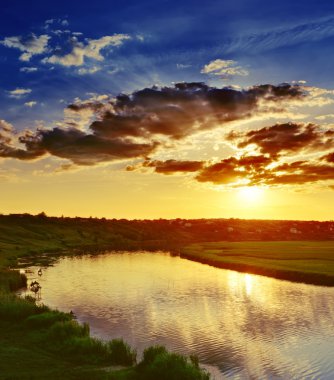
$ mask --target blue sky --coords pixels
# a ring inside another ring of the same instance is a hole
[[[85,1],[29,2],[15,0],[2,5],[0,31],[1,41],[9,37],[18,36],[24,40],[33,34],[37,38],[42,35],[49,38],[44,52],[34,55],[26,62],[19,59],[22,52],[17,48],[0,45],[0,68],[2,72],[0,83],[0,104],[4,113],[3,118],[8,119],[19,127],[36,119],[54,119],[63,107],[59,101],[71,102],[75,97],[94,92],[115,94],[157,84],[167,85],[179,81],[205,81],[216,85],[233,84],[248,85],[262,83],[277,83],[304,80],[315,86],[331,87],[334,29],[334,3],[330,1],[292,1],[270,2],[261,0],[235,1],[99,1],[91,2]],[[126,35],[130,37],[117,47],[108,46],[101,50],[103,61],[87,58],[81,66],[66,66],[59,64],[42,63],[44,58],[52,56],[57,48],[64,54],[73,48],[73,36],[83,43],[87,39],[98,39],[117,34]],[[247,71],[249,75],[232,77],[223,80],[219,77],[200,73],[203,66],[214,59],[234,60]],[[7,93],[17,88],[30,89],[30,93],[19,98],[10,98]],[[29,102],[31,106],[22,106]]]

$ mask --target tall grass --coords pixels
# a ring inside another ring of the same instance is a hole
[[[197,358],[195,357],[188,358],[185,356],[168,352],[166,348],[162,346],[153,346],[146,349],[143,354],[143,360],[138,366],[138,379],[153,380],[206,380],[210,379],[210,375],[205,371],[199,367]]]
[[[17,290],[26,286],[27,282],[27,277],[23,274],[13,270],[0,270],[0,290],[5,291],[13,291]]]
[[[125,366],[129,366],[135,364],[137,355],[136,351],[131,348],[128,344],[121,339],[115,339],[110,341],[107,345],[109,350],[111,354],[112,362],[115,364],[123,365]]]
[[[24,320],[30,316],[42,313],[49,309],[45,306],[38,306],[34,303],[28,300],[19,298],[12,294],[4,292],[0,292],[0,319],[11,321],[19,322]]]
[[[40,314],[32,315],[27,318],[25,322],[25,325],[30,328],[46,328],[50,327],[56,323],[57,322],[71,321],[71,315],[54,310],[55,311],[47,311]]]

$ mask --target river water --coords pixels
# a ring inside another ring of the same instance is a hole
[[[130,252],[99,255],[61,258],[54,266],[43,269],[42,277],[37,275],[37,268],[32,267],[33,273],[29,274],[30,279],[37,279],[42,286],[41,302],[63,311],[72,310],[80,322],[89,322],[93,335],[105,339],[122,337],[140,353],[148,345],[161,344],[174,351],[186,354],[194,353],[198,355],[201,363],[207,366],[217,379],[334,379],[334,288],[307,285],[215,268],[164,253]]]

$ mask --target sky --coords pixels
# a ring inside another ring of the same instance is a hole
[[[13,0],[2,5],[0,17],[0,179],[1,186],[0,213],[38,213],[44,211],[47,215],[141,219],[164,218],[222,218],[332,220],[334,212],[334,79],[332,74],[334,59],[334,3],[330,1],[290,1],[270,2],[262,0],[153,1],[25,1]]]

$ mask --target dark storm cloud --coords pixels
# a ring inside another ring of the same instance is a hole
[[[297,153],[305,150],[310,151],[325,150],[334,146],[334,130],[324,130],[318,126],[313,124],[291,123],[286,123],[282,124],[278,124],[257,130],[253,130],[246,132],[237,133],[233,132],[228,135],[227,139],[237,142],[237,148],[244,148],[252,144],[256,145],[261,153],[276,156],[283,153]]]
[[[75,112],[91,110],[95,116],[95,120],[85,132],[79,129],[58,127],[50,130],[42,129],[35,132],[28,132],[19,138],[19,142],[24,145],[25,149],[19,148],[11,141],[0,141],[0,156],[16,158],[26,160],[40,157],[46,154],[68,159],[79,165],[92,165],[96,163],[129,158],[144,157],[153,152],[159,144],[158,140],[163,136],[173,140],[180,139],[200,131],[219,127],[229,121],[244,119],[259,111],[264,101],[277,102],[288,99],[300,99],[306,96],[302,88],[295,85],[283,84],[278,86],[268,85],[255,86],[245,90],[238,90],[230,88],[220,88],[211,87],[203,83],[179,83],[171,87],[157,87],[147,88],[134,92],[130,95],[122,94],[111,100],[107,101],[105,97],[101,100],[97,98],[93,101],[71,104],[68,109]],[[160,165],[155,171],[167,172],[169,168]]]

